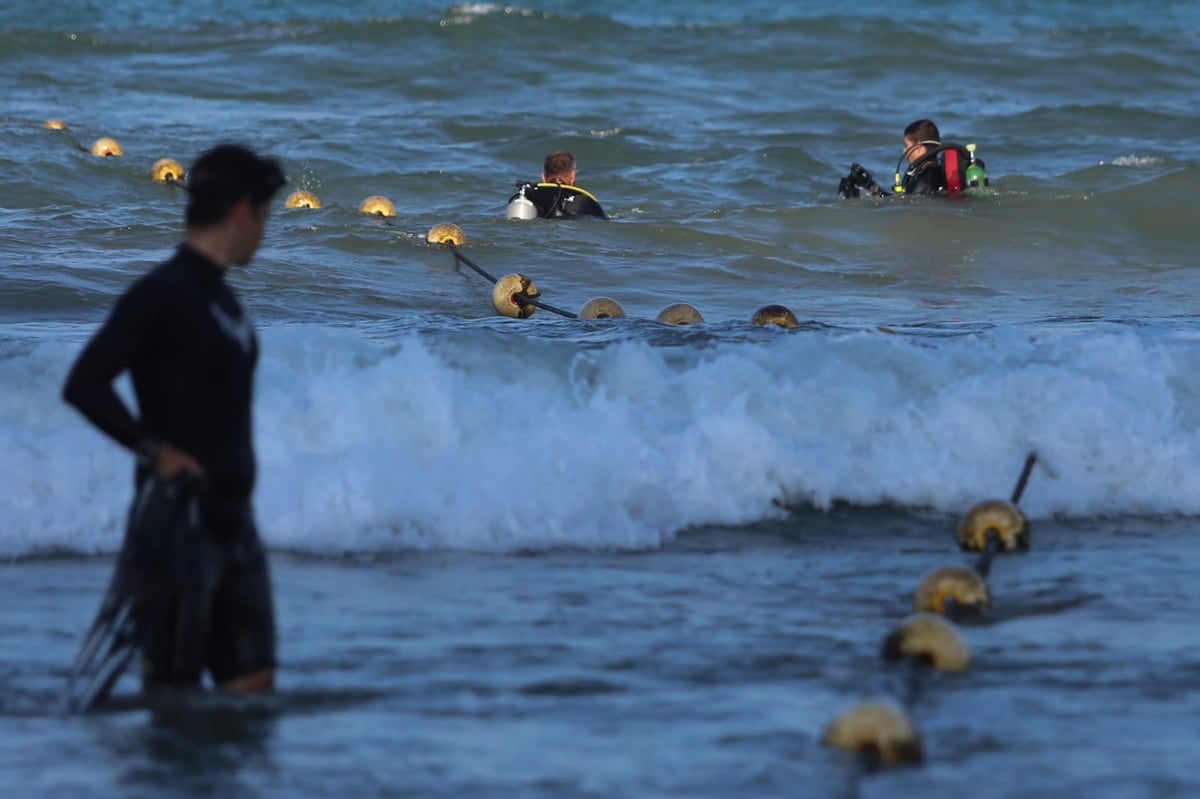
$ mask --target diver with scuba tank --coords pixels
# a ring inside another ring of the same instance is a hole
[[[506,211],[506,219],[560,218],[575,219],[583,217],[607,218],[595,195],[575,185],[576,175],[576,163],[572,154],[564,150],[556,150],[545,157],[540,183],[535,184],[528,181],[517,182],[517,193],[510,198]]]
[[[989,186],[988,178],[983,160],[977,157],[975,145],[943,142],[937,127],[930,119],[921,119],[910,124],[904,131],[904,151],[897,163],[892,191],[888,193],[859,163],[852,164],[849,174],[841,179],[838,191],[839,198],[857,198],[865,194],[877,197],[891,197],[909,195],[954,195],[968,189]],[[899,166],[906,162],[908,168],[902,173]]]

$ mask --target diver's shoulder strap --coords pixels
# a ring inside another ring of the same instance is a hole
[[[963,184],[963,172],[971,159],[971,152],[965,145],[954,142],[941,142],[931,149],[910,165],[904,174],[903,186],[929,162],[940,158],[946,178],[946,192],[951,193],[961,192]]]
[[[970,153],[966,146],[962,144],[951,142],[942,142],[931,149],[910,165],[907,171],[909,175],[915,174],[918,170],[928,162],[939,157],[949,152],[954,152],[962,159],[969,160]]]
[[[577,186],[569,184],[546,182],[541,182],[536,185],[537,188],[560,189],[567,191],[577,192],[597,202],[597,198],[589,192]]]

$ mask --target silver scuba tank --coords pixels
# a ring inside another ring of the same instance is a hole
[[[529,184],[520,184],[518,194],[508,203],[505,214],[507,219],[520,219],[524,220],[537,218],[538,214],[536,206],[532,201],[525,196],[525,191]]]

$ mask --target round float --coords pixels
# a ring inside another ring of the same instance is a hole
[[[1000,550],[1010,552],[1027,550],[1029,546],[1030,534],[1028,522],[1022,511],[1013,503],[1003,500],[988,500],[978,504],[969,510],[958,526],[957,537],[960,548],[967,551],[981,551],[987,548],[989,533],[993,533],[998,541]]]
[[[321,209],[321,203],[318,197],[315,193],[305,190],[297,190],[289,195],[285,202],[285,207],[289,208],[312,209]]]
[[[617,301],[607,297],[596,297],[587,301],[578,313],[578,319],[598,319],[621,318],[625,316],[623,309]]]
[[[502,315],[511,318],[524,319],[532,316],[536,309],[534,305],[524,300],[528,298],[538,298],[540,294],[537,288],[529,278],[521,274],[513,273],[504,276],[497,280],[493,289],[493,305],[496,311]]]
[[[93,156],[100,157],[107,157],[120,156],[124,155],[123,147],[114,139],[107,137],[103,137],[96,140],[93,144],[90,151]]]
[[[441,223],[431,228],[427,235],[427,242],[431,244],[453,244],[457,246],[463,246],[466,242],[466,237],[464,232],[459,226],[449,223]]]
[[[869,764],[892,767],[920,763],[923,757],[922,742],[914,726],[904,711],[888,702],[867,702],[848,710],[834,719],[826,726],[821,739],[822,744],[849,752],[867,760]]]
[[[178,161],[168,158],[158,159],[152,166],[151,173],[152,180],[160,182],[175,181],[181,181],[185,173],[183,167]]]
[[[778,304],[772,304],[763,307],[756,311],[751,319],[751,323],[757,326],[775,325],[786,328],[795,328],[800,324],[794,313],[786,307]]]
[[[954,565],[934,569],[923,577],[914,594],[913,605],[914,612],[926,612],[947,615],[957,615],[962,613],[983,614],[990,608],[991,600],[990,590],[984,578],[975,569]]]
[[[703,318],[697,309],[688,303],[676,303],[661,309],[655,320],[665,324],[682,326],[703,323]]]
[[[363,200],[359,207],[361,213],[386,217],[392,217],[396,216],[396,210],[393,203],[386,197],[379,195],[373,195]]]
[[[931,613],[918,613],[910,616],[886,636],[881,651],[881,657],[890,661],[910,659],[941,671],[957,672],[966,670],[970,661],[969,649],[952,625],[941,616]]]

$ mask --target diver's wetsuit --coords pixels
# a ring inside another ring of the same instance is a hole
[[[925,195],[941,193],[947,191],[947,181],[945,171],[937,159],[931,159],[918,167],[912,175],[905,175],[903,182],[904,195]]]
[[[566,184],[542,182],[537,184],[526,183],[510,198],[509,202],[523,194],[536,206],[539,218],[577,218],[587,216],[607,218],[597,199],[590,193],[578,187]]]
[[[838,192],[839,198],[858,198],[864,193],[877,197],[903,197],[909,195],[937,195],[956,194],[965,187],[963,171],[970,165],[977,165],[981,172],[985,167],[983,160],[975,157],[971,148],[958,144],[929,142],[937,145],[935,149],[920,158],[899,177],[899,163],[897,169],[900,185],[893,194],[886,191],[857,163],[851,165],[850,173],[840,181]],[[984,172],[981,185],[989,185]],[[948,173],[951,169],[954,181]],[[977,181],[970,186],[980,185]]]
[[[111,314],[77,359],[64,386],[63,397],[104,432],[131,450],[144,439],[166,442],[193,456],[204,468],[204,485],[198,497],[202,532],[211,545],[213,580],[211,599],[193,635],[207,640],[205,659],[217,683],[275,666],[275,631],[266,561],[253,520],[250,503],[256,475],[251,425],[253,378],[259,350],[254,330],[219,268],[185,243],[166,261],[135,282],[117,302]],[[178,685],[198,682],[204,662],[162,662],[143,646],[145,683]],[[135,418],[113,389],[113,380],[129,369],[141,418]],[[135,479],[140,486],[149,475],[148,467],[140,466]],[[174,626],[175,620],[156,618],[153,623]],[[179,637],[168,628],[158,634]]]

